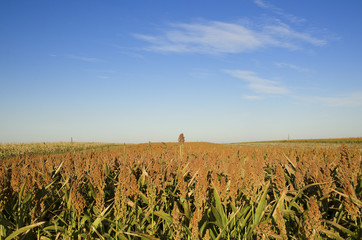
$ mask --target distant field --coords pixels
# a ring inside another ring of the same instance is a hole
[[[103,148],[111,149],[123,147],[124,143],[108,143],[86,142],[52,142],[48,143],[44,142],[42,143],[16,143],[0,144],[0,159],[8,157],[26,155],[38,155],[49,154],[66,153],[72,151],[79,152],[93,150],[100,150]],[[266,148],[271,147],[294,148],[312,148],[316,147],[321,148],[330,148],[334,149],[339,148],[341,144],[345,144],[352,149],[356,147],[362,150],[362,137],[358,138],[345,138],[323,139],[308,139],[290,140],[268,141],[246,142],[235,143],[229,144],[225,144],[226,146],[231,145],[235,145],[243,147],[257,147]],[[225,145],[223,144],[214,144],[213,147]],[[211,144],[206,142],[198,144]]]
[[[362,149],[362,137],[357,138],[344,138],[322,139],[308,139],[290,140],[268,141],[246,142],[236,143],[232,143],[239,146],[258,147],[285,147],[292,148],[296,147],[301,148],[311,148],[315,147],[324,148],[339,148],[342,144],[346,144],[350,148],[359,147],[357,148]]]
[[[81,142],[57,142],[47,143],[18,143],[0,144],[0,158],[4,158],[14,156],[19,156],[28,154],[29,155],[48,154],[65,153],[71,151],[85,151],[94,149],[95,150],[100,150],[103,148],[115,148],[120,147],[124,144],[108,143]]]

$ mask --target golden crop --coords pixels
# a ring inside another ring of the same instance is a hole
[[[222,239],[362,239],[362,162],[359,148],[349,149],[343,144],[339,149],[316,148],[259,148],[203,143],[185,143],[182,138],[178,143],[156,143],[129,145],[114,149],[56,154],[30,155],[26,154],[3,158],[0,163],[0,239],[21,237],[28,239]]]

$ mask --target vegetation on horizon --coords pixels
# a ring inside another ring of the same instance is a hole
[[[283,143],[287,142],[304,143],[336,143],[341,144],[345,143],[345,144],[349,143],[354,144],[358,144],[362,143],[362,137],[353,137],[349,138],[335,138],[315,139],[299,139],[283,140],[257,141],[251,143]]]
[[[111,143],[106,143],[84,142],[44,142],[42,143],[12,143],[0,144],[0,159],[4,158],[17,156],[22,155],[35,155],[48,154],[65,153],[71,151],[82,151],[94,149],[99,149],[105,147],[110,147],[121,146],[121,144]]]

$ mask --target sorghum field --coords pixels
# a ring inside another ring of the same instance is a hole
[[[77,143],[61,142],[47,143],[28,143],[24,144],[20,143],[10,144],[0,144],[0,159],[3,158],[28,154],[33,155],[45,154],[64,153],[71,151],[84,151],[92,149],[97,149],[105,147],[109,147],[113,148],[121,145],[122,144],[117,144],[95,143]]]
[[[47,150],[42,154],[35,154],[30,151],[23,154],[2,154],[0,161],[0,239],[362,239],[362,165],[360,148],[355,148],[342,144],[337,148],[304,147],[250,147],[246,146],[204,143],[183,143],[182,138],[179,143],[157,143],[126,145],[116,148],[107,148],[84,151],[74,150],[63,153],[53,153]]]

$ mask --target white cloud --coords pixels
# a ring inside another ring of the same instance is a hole
[[[134,37],[149,43],[147,50],[162,52],[174,52],[183,53],[185,52],[211,54],[228,53],[239,53],[256,50],[265,47],[276,47],[292,49],[302,49],[304,44],[310,44],[316,46],[326,45],[326,41],[312,36],[310,34],[296,31],[286,24],[279,21],[267,24],[252,26],[240,23],[232,23],[216,21],[205,21],[201,23],[186,23],[170,24],[169,29],[165,30],[159,35],[155,35],[133,34]]]
[[[268,25],[264,27],[264,32],[265,34],[270,36],[278,42],[276,45],[284,46],[288,48],[293,47],[298,47],[298,41],[311,44],[315,46],[322,46],[327,44],[327,40],[319,39],[310,35],[309,33],[304,33],[298,32],[294,30],[289,26],[288,25],[283,23],[280,23],[276,25]]]
[[[136,34],[134,36],[142,40],[144,40],[152,44],[150,49],[158,51],[181,52],[217,53],[231,53],[242,52],[255,49],[263,45],[262,36],[258,36],[261,35],[240,25],[221,22],[206,22],[208,23],[182,24],[171,24],[172,28],[159,37]]]
[[[67,58],[79,60],[87,62],[101,62],[104,60],[97,58],[93,58],[89,57],[79,56],[71,54],[66,55]]]
[[[254,0],[254,3],[260,7],[264,8],[268,8],[268,4],[261,0]]]
[[[289,21],[293,23],[299,23],[307,21],[303,18],[300,18],[294,15],[286,13],[285,12],[283,9],[276,7],[270,3],[262,0],[254,0],[254,3],[260,7],[266,9],[270,10],[274,13],[279,15],[279,16],[283,17]]]
[[[283,86],[282,86],[277,82],[259,77],[257,76],[255,72],[250,71],[238,70],[224,70],[226,73],[234,77],[245,81],[248,82],[248,87],[252,90],[258,93],[271,94],[286,94],[289,92],[288,89]]]
[[[309,72],[310,70],[310,69],[299,66],[293,64],[281,62],[278,62],[274,63],[277,67],[282,68],[288,68],[301,72]]]

